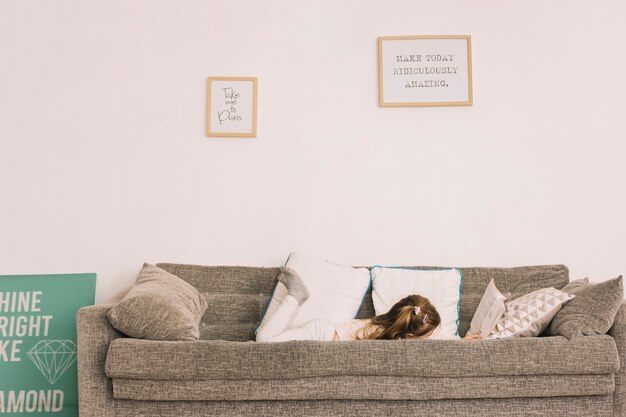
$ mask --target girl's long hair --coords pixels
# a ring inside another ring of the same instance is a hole
[[[357,335],[357,339],[391,339],[418,338],[424,336],[438,327],[441,321],[440,316],[436,309],[427,298],[419,295],[409,295],[396,303],[387,313],[373,317],[369,323],[364,327],[360,335]]]

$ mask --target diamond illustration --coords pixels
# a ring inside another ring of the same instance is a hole
[[[69,369],[76,359],[76,355],[77,349],[75,343],[69,340],[41,340],[31,348],[27,353],[31,360],[48,381],[53,384]]]

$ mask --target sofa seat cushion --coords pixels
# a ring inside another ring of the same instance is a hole
[[[526,375],[516,376],[445,378],[420,377],[340,376],[293,379],[253,380],[151,380],[113,379],[113,398],[118,399],[152,401],[235,401],[268,400],[389,400],[401,401],[412,398],[423,400],[499,398],[570,397],[596,395],[609,395],[613,393],[615,386],[613,375]]]
[[[108,378],[143,380],[233,380],[237,381],[256,380],[279,380],[347,376],[464,378],[529,375],[601,375],[614,374],[619,367],[619,359],[614,339],[606,334],[569,340],[561,336],[536,338],[513,338],[477,341],[457,340],[395,340],[391,341],[371,340],[336,342],[297,341],[280,343],[237,342],[206,340],[184,342],[160,341],[120,338],[113,340],[107,354],[105,369]]]

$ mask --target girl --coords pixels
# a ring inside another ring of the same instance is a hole
[[[281,273],[278,278],[288,289],[288,293],[274,314],[259,329],[256,336],[256,342],[278,342],[296,340],[338,341],[372,339],[403,339],[410,338],[425,339],[431,336],[437,329],[441,321],[439,314],[434,306],[425,297],[418,295],[410,295],[397,302],[387,313],[368,319],[359,319],[336,325],[326,320],[313,320],[308,322],[301,327],[292,329],[285,329],[298,307],[308,299],[309,293],[305,285],[295,271],[286,267],[280,267]],[[466,339],[479,339],[479,335],[466,336]]]

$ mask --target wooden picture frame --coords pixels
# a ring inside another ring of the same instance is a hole
[[[471,106],[473,102],[472,82],[471,35],[417,35],[415,36],[387,36],[378,38],[379,106],[386,107],[462,106]]]
[[[211,137],[242,137],[255,138],[257,133],[257,77],[208,77],[207,108],[207,115],[206,136]]]

